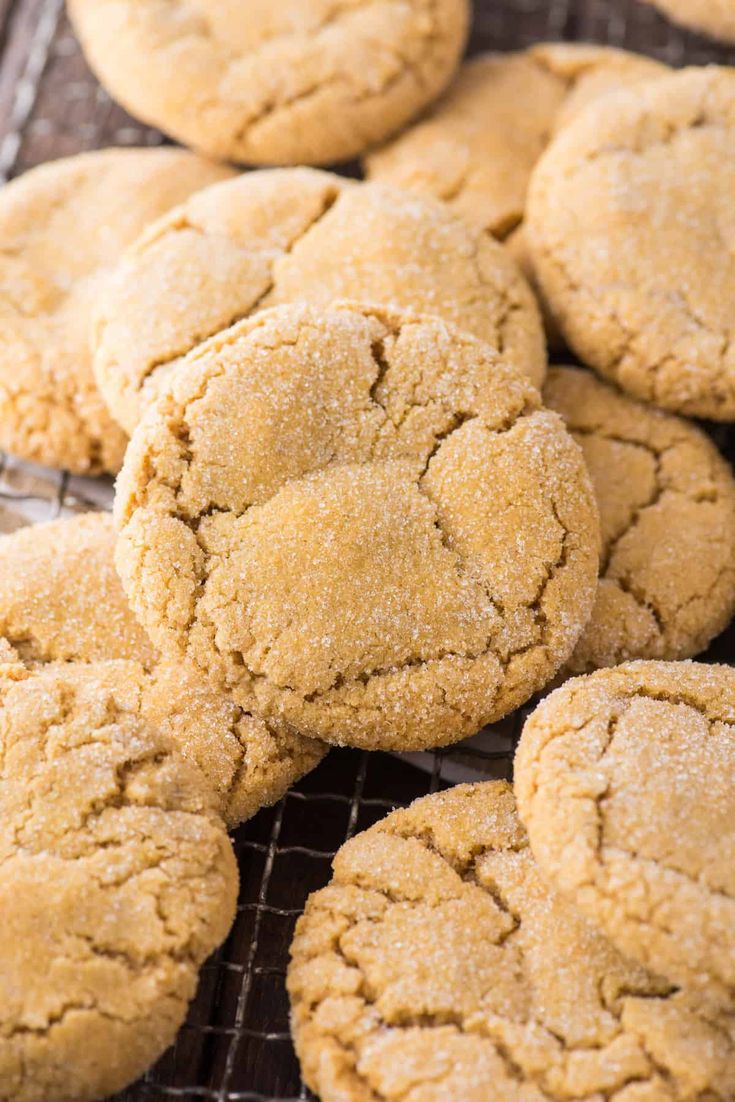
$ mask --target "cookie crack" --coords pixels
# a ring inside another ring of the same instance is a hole
[[[494,652],[501,666],[506,672],[513,661],[532,650],[545,646],[548,623],[543,607],[546,591],[558,572],[568,564],[570,532],[562,522],[555,500],[551,499],[550,508],[561,533],[561,546],[558,558],[546,566],[546,572],[535,595],[526,607],[533,612],[540,634],[539,638],[502,656],[495,651],[496,630],[490,633],[484,646],[478,651],[444,651],[430,657],[414,658],[388,666],[365,670],[349,679],[340,673],[329,686],[305,695],[306,703],[314,703],[342,689],[359,685],[367,686],[373,678],[399,674],[407,669],[423,667],[432,663],[455,659],[476,661],[490,653]],[[434,445],[417,477],[418,489],[436,505],[421,483],[431,463],[445,441],[467,423],[479,419],[475,414],[456,414],[449,426],[436,435]],[[488,584],[483,582],[483,589],[490,604],[502,619],[505,614],[502,604],[490,594]],[[436,515],[434,522],[444,546],[454,552],[450,537]],[[458,556],[457,569],[461,575],[465,572],[467,563]],[[510,431],[518,419],[496,431],[500,434]],[[357,709],[360,705],[351,705],[343,699],[339,704]],[[278,688],[294,691],[291,686],[278,686]],[[254,674],[262,678],[268,675]]]
[[[63,1025],[68,1017],[76,1013],[92,1013],[107,1020],[118,1023],[127,1021],[122,1015],[116,1015],[107,1010],[103,1010],[96,999],[66,1002],[61,1008],[50,1015],[46,1024],[42,1026],[33,1026],[21,1024],[0,1027],[0,1035],[4,1040],[11,1041],[20,1037],[35,1037],[44,1038]]]
[[[380,392],[387,375],[392,366],[387,353],[385,337],[381,337],[373,341],[371,345],[371,354],[376,366],[376,374],[369,390],[369,399],[387,414],[387,409],[380,399]]]
[[[680,603],[675,608],[674,613],[675,617],[697,602],[709,602],[720,587],[722,581],[725,576],[735,573],[735,563],[731,562],[722,565],[718,571],[714,580],[705,590],[694,594],[685,601]]]
[[[480,252],[484,239],[480,234],[474,242],[471,258],[480,286],[491,289],[497,297],[500,307],[500,314],[493,320],[497,335],[493,343],[501,358],[509,344],[507,332],[515,315],[537,306],[530,292],[528,302],[524,304],[517,295],[523,284],[523,279],[519,271],[516,271],[515,279],[500,287],[492,280],[487,278],[480,263]]]

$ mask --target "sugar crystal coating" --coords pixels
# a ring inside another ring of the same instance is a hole
[[[330,173],[306,169],[249,172],[226,186],[209,188],[152,226],[127,253],[98,308],[93,337],[96,379],[115,417],[131,432],[181,359],[208,338],[265,307],[300,301],[327,308],[337,299],[355,299],[439,315],[493,345],[509,361],[540,385],[545,369],[544,335],[534,298],[512,259],[488,234],[454,216],[443,204],[376,184],[359,184]]]
[[[593,613],[566,669],[579,673],[637,658],[678,659],[696,656],[731,621],[735,608],[735,481],[731,470],[710,439],[696,425],[633,400],[589,373],[572,368],[552,368],[544,390],[544,403],[560,414],[582,449],[592,478],[601,517],[602,553],[600,584]]]
[[[237,864],[215,804],[199,771],[176,753],[171,743],[141,721],[136,704],[111,665],[64,665],[14,679],[0,668],[0,905],[4,932],[0,944],[0,1098],[5,1102],[84,1102],[112,1094],[137,1078],[172,1043],[196,988],[198,968],[226,935],[236,912]]]
[[[200,188],[231,176],[231,171],[180,149],[107,149],[53,161],[28,172],[0,189],[0,307],[4,316],[0,354],[0,447],[29,460],[87,474],[118,471],[127,440],[110,416],[94,382],[89,345],[90,314],[110,269],[147,224]]]
[[[732,248],[732,196],[735,185],[735,72],[713,66],[687,69],[606,98],[566,126],[539,161],[530,185],[525,228],[540,289],[567,343],[581,360],[637,397],[675,412],[728,421],[735,417],[735,355],[730,304],[735,294],[735,261]]]
[[[435,318],[406,316],[352,304],[321,312],[305,306],[272,308],[214,338],[180,366],[134,435],[119,484],[115,513],[121,533],[116,560],[133,607],[164,654],[188,659],[255,713],[287,720],[304,733],[332,742],[375,747],[417,747],[453,742],[508,712],[544,684],[569,654],[591,609],[596,582],[598,527],[591,487],[580,453],[557,416],[540,409],[538,391],[486,345]]]
[[[331,884],[311,896],[295,931],[288,980],[295,1042],[305,1080],[324,1102],[400,1102],[560,1102],[571,1099],[644,1102],[727,1102],[735,1088],[734,1016],[698,1006],[696,1000],[624,958],[541,878],[532,857],[507,783],[463,785],[417,801],[349,841],[335,856]]]
[[[503,240],[523,219],[529,176],[554,132],[598,97],[669,72],[666,66],[635,53],[584,43],[542,43],[519,53],[483,54],[464,62],[454,83],[428,115],[364,159],[368,178],[403,187],[446,201],[457,214],[468,217]]]
[[[703,996],[732,1004],[735,993],[735,873],[732,856],[735,839],[735,671],[729,667],[690,663],[636,662],[571,680],[545,700],[526,722],[516,758],[515,775],[519,812],[529,834],[531,847],[543,874],[627,954],[675,982],[702,992]]]
[[[140,3],[135,0],[70,0],[69,12],[87,58],[103,85],[134,115],[185,143],[220,159],[258,164],[330,163],[351,158],[402,126],[442,90],[452,76],[465,42],[470,6],[467,0],[248,0],[246,14],[239,0],[168,0],[164,3]]]
[[[229,826],[234,826],[280,798],[291,784],[321,761],[326,748],[278,722],[266,723],[245,712],[227,694],[214,692],[187,665],[162,659],[131,611],[114,566],[115,535],[110,515],[99,513],[29,527],[0,539],[0,642],[7,650],[0,660],[32,669],[55,663],[78,664],[114,660],[118,671],[114,675],[136,705],[143,719],[174,740],[183,754],[198,765],[215,793],[221,813]]]

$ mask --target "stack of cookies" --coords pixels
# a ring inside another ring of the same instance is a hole
[[[729,306],[734,296],[735,73],[718,67],[673,72],[651,59],[591,45],[541,44],[522,54],[480,56],[456,70],[469,19],[465,0],[255,3],[245,20],[237,5],[70,0],[73,22],[99,79],[131,110],[192,147],[92,152],[35,169],[0,192],[4,341],[0,351],[0,445],[23,458],[84,474],[118,474],[114,511],[23,530],[0,541],[0,911],[11,925],[0,947],[0,1100],[84,1102],[123,1088],[174,1040],[205,958],[225,938],[236,910],[237,866],[226,832],[278,799],[334,745],[398,752],[452,745],[555,687],[528,720],[517,755],[516,790],[495,782],[455,788],[395,813],[339,851],[331,885],[311,898],[296,931],[289,980],[295,1040],[306,1083],[326,1102],[724,1101],[735,1098],[735,673],[692,662],[735,614],[735,477],[708,435],[685,416],[735,421],[735,350]],[[363,181],[314,166],[363,155]],[[265,166],[241,174],[219,160]]]

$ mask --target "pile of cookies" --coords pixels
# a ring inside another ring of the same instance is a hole
[[[323,1099],[518,1100],[602,1100],[660,1102],[731,1100],[735,1095],[735,876],[732,858],[735,835],[735,674],[731,668],[637,661],[569,681],[544,701],[525,725],[515,761],[515,793],[505,781],[463,785],[419,800],[350,840],[336,855],[330,885],[311,896],[297,924],[288,978],[295,1041],[306,1083]]]
[[[227,832],[280,797],[334,745],[400,751],[449,746],[556,686],[529,718],[518,752],[515,783],[456,787],[391,815],[337,854],[332,884],[310,899],[296,932],[289,981],[295,1041],[307,1084],[326,1102],[575,1099],[638,1102],[735,1099],[735,673],[691,662],[735,615],[735,477],[708,435],[685,416],[735,421],[733,190],[735,183],[735,72],[716,67],[675,72],[647,58],[597,46],[554,44],[459,63],[469,19],[465,0],[304,1],[238,5],[69,0],[71,17],[97,76],[131,110],[195,149],[104,150],[41,166],[0,191],[3,342],[0,352],[0,446],[22,458],[87,474],[116,474],[115,511],[22,530],[0,540],[0,908],[10,935],[0,940],[0,1100],[81,1102],[117,1091],[142,1073],[175,1038],[205,959],[226,936],[236,911],[237,867]],[[363,155],[364,181],[314,166]],[[266,166],[242,173],[206,157]]]

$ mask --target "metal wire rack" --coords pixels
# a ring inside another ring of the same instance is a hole
[[[513,751],[523,720],[523,710],[461,746],[430,754],[400,757],[335,750],[281,802],[244,825],[234,837],[242,878],[236,923],[228,941],[203,969],[198,994],[176,1044],[144,1079],[118,1097],[117,1102],[200,1099],[209,1102],[297,1102],[312,1098],[301,1082],[289,1036],[284,974],[292,928],[308,893],[328,881],[332,855],[348,837],[372,824],[395,806],[467,778],[510,777]],[[159,144],[161,134],[138,124],[112,103],[88,71],[64,15],[62,0],[0,0],[0,177],[9,178],[42,161],[101,146]],[[735,61],[735,54],[673,27],[640,0],[476,0],[470,50],[519,48],[547,39],[593,40],[647,52],[671,64]],[[112,482],[79,478],[0,456],[0,532],[82,511],[111,507]],[[708,659],[735,662],[735,629],[730,629],[709,649]],[[735,433],[720,427],[712,432],[723,451],[735,459]]]

